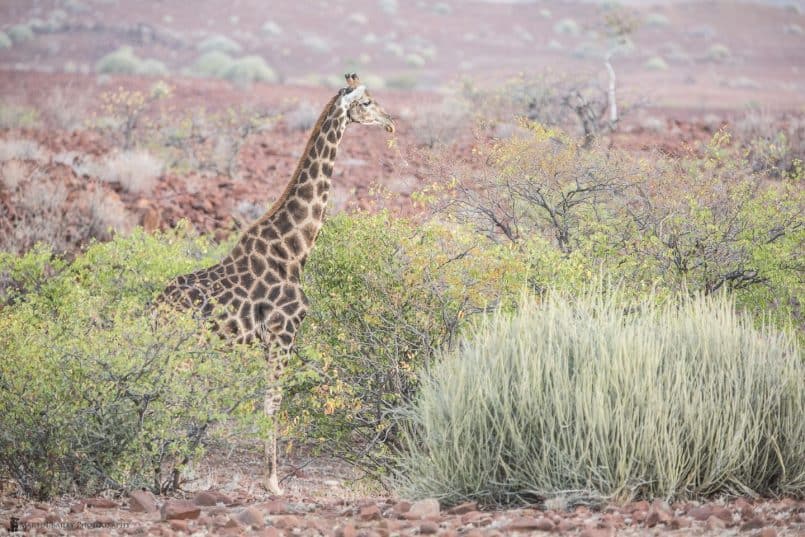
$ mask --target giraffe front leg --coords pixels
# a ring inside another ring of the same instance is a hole
[[[265,460],[266,464],[265,487],[271,494],[281,496],[285,492],[279,487],[277,441],[279,433],[279,422],[278,415],[282,398],[282,388],[280,382],[283,366],[283,360],[282,351],[274,351],[269,357],[267,364],[267,383],[264,401],[264,410],[266,417],[270,422],[270,430],[265,442]]]

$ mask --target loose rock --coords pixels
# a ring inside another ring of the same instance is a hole
[[[168,500],[162,504],[161,509],[160,509],[162,520],[181,520],[194,519],[199,517],[201,509],[188,500]]]
[[[134,490],[129,497],[129,503],[130,511],[135,512],[141,512],[152,513],[158,511],[157,503],[155,497],[151,492],[143,490]]]
[[[410,510],[405,514],[405,518],[412,519],[424,519],[434,517],[438,517],[440,514],[440,509],[439,502],[434,499],[424,499],[416,502],[412,504]]]

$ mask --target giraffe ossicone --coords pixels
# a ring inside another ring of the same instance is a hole
[[[324,221],[337,149],[346,128],[351,123],[381,126],[394,133],[395,123],[370,95],[355,73],[345,75],[347,84],[326,105],[314,127],[295,171],[282,194],[269,210],[245,231],[229,254],[220,262],[208,268],[176,277],[158,298],[158,302],[177,308],[197,311],[211,319],[216,330],[237,342],[249,342],[257,337],[266,349],[268,387],[263,410],[275,423],[265,448],[267,467],[266,488],[274,494],[281,495],[277,471],[277,413],[282,395],[279,381],[297,332],[307,312],[308,301],[301,287],[302,270]]]

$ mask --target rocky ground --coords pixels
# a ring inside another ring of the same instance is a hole
[[[285,497],[268,496],[259,485],[260,462],[257,456],[228,457],[212,454],[195,472],[195,478],[184,493],[169,497],[154,497],[150,492],[136,491],[122,497],[112,495],[88,498],[64,497],[47,503],[32,501],[13,494],[0,495],[0,534],[17,530],[33,535],[226,535],[375,537],[429,535],[473,537],[511,535],[568,535],[587,537],[666,535],[791,537],[805,535],[805,501],[786,498],[777,500],[727,499],[708,503],[688,502],[675,503],[638,501],[624,505],[569,506],[557,499],[537,505],[498,510],[483,509],[473,502],[443,507],[434,499],[411,501],[383,494],[341,462],[324,459],[292,461],[283,468]]]

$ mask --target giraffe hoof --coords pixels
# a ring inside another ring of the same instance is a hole
[[[268,477],[266,481],[265,486],[266,490],[275,496],[284,496],[284,489],[280,488],[277,476],[275,474]]]

